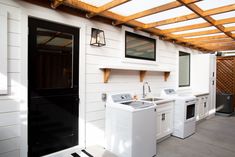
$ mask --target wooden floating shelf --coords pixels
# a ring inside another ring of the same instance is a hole
[[[112,70],[124,70],[129,71],[127,70],[134,71],[139,71],[140,82],[143,82],[146,75],[147,71],[156,72],[163,72],[164,74],[164,81],[168,81],[167,80],[170,74],[170,70],[159,69],[155,68],[144,68],[128,67],[112,66],[108,66],[110,67],[100,67],[101,71],[102,69],[104,73],[104,83],[108,83],[111,73]]]

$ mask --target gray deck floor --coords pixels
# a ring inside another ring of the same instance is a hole
[[[197,125],[197,130],[195,134],[184,140],[173,137],[171,137],[162,142],[158,144],[158,157],[235,157],[235,116],[229,117],[223,117],[217,116],[211,119],[203,121]],[[96,157],[115,157],[100,147],[96,147],[92,148],[88,148],[88,151]]]
[[[235,117],[221,117],[217,116],[209,120],[206,120],[197,125],[197,130],[195,134],[188,138],[183,140],[173,137],[170,138],[160,143],[158,146],[159,157],[235,157]]]

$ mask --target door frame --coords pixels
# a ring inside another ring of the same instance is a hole
[[[62,156],[67,153],[72,152],[76,149],[81,149],[85,148],[86,144],[86,134],[85,99],[85,84],[86,66],[85,62],[86,58],[85,50],[86,40],[86,25],[83,23],[87,22],[84,19],[64,13],[59,13],[47,8],[44,8],[30,4],[26,3],[24,7],[21,11],[21,50],[22,54],[21,59],[22,57],[21,68],[21,85],[20,90],[22,91],[20,96],[21,100],[20,107],[21,131],[20,144],[21,142],[20,149],[20,156],[27,157],[28,145],[28,119],[27,115],[28,111],[28,18],[31,17],[40,19],[56,23],[59,23],[74,27],[80,28],[79,37],[80,42],[79,49],[79,66],[78,70],[79,80],[78,85],[79,83],[79,96],[80,100],[79,105],[79,118],[78,120],[79,132],[78,136],[79,140],[79,145],[71,148],[54,153],[49,155],[51,157],[58,157]]]

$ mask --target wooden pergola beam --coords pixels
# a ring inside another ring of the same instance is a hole
[[[200,40],[190,42],[193,43],[202,45],[206,43],[223,43],[235,41],[233,39],[229,38],[223,38],[221,39],[211,39],[199,41]]]
[[[226,29],[226,26],[224,31],[227,32],[231,31],[235,31],[235,26],[231,26],[233,27],[227,27]]]
[[[217,46],[219,47],[212,46],[208,46],[205,48],[211,49],[215,51],[219,51],[228,50],[235,50],[235,45],[232,45],[228,46]]]
[[[212,25],[214,26],[219,30],[229,37],[230,37],[235,40],[235,37],[233,36],[231,32],[225,32],[224,29],[225,29],[222,25],[216,24],[216,21],[214,19],[209,16],[203,16],[203,10],[201,10],[198,6],[194,4],[190,4],[188,5],[185,0],[176,0],[179,2],[189,9],[202,18]]]
[[[173,35],[177,38],[188,37],[196,36],[205,35],[211,34],[220,33],[220,31],[216,29],[214,29],[212,30],[201,31],[199,32],[188,33]]]
[[[229,41],[231,42],[219,43],[205,43],[201,45],[206,46],[214,46],[212,47],[216,46],[214,47],[227,46],[234,46],[235,45],[235,41]]]
[[[131,1],[129,0],[114,0],[106,4],[103,5],[103,6],[96,8],[98,9],[94,12],[86,14],[87,19],[88,18],[91,18],[97,15],[98,15],[103,12],[118,6],[125,3]]]
[[[177,17],[164,20],[151,23],[145,25],[144,28],[149,28],[165,25],[174,23],[181,22],[189,20],[195,19],[199,17],[197,14],[193,13],[186,15]],[[202,12],[203,16],[210,16],[212,15],[224,13],[235,10],[235,5],[228,5],[226,6],[225,6],[213,9],[207,10]]]
[[[66,0],[52,0],[51,5],[52,8],[55,9],[62,4],[64,4],[62,3]]]
[[[222,35],[208,36],[204,37],[190,38],[184,39],[185,42],[189,42],[197,40],[204,41],[208,40],[215,39],[227,38],[227,35],[223,34]]]

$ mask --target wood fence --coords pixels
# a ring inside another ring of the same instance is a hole
[[[235,108],[235,57],[217,57],[217,80],[216,91],[219,92],[230,93],[234,94],[234,99],[233,103]]]

